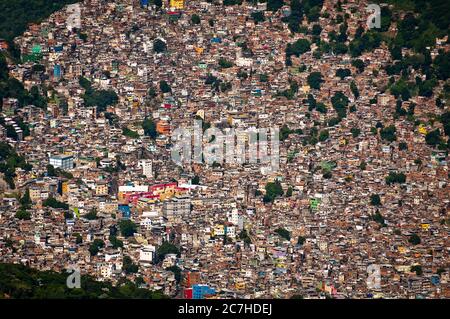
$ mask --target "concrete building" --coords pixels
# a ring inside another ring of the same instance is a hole
[[[73,156],[69,155],[52,155],[49,160],[49,164],[53,166],[55,168],[59,168],[63,170],[68,170],[73,169],[74,165],[73,158]]]

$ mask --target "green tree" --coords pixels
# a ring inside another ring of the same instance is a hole
[[[350,76],[351,74],[351,73],[350,69],[346,68],[345,69],[341,68],[338,68],[336,72],[336,76],[338,76],[342,80],[346,77]]]
[[[166,93],[167,93],[171,92],[171,88],[169,84],[164,80],[160,81],[160,88],[161,92]]]
[[[94,207],[93,209],[91,209],[88,213],[83,216],[85,218],[89,220],[93,220],[97,219],[97,211]]]
[[[441,138],[439,129],[437,129],[427,133],[425,137],[425,140],[428,145],[435,146],[441,143]]]
[[[321,83],[324,82],[324,81],[320,72],[313,72],[308,75],[307,80],[309,86],[314,89],[320,90]]]
[[[32,202],[30,197],[29,188],[27,188],[24,194],[20,199],[19,202],[21,206],[21,208],[26,209],[32,208],[31,207]]]
[[[86,90],[86,91],[90,91],[92,90],[92,86],[91,82],[87,79],[85,77],[81,76],[80,78],[79,76],[79,82],[80,86]]]
[[[285,229],[280,227],[275,230],[275,234],[276,233],[281,237],[289,241],[291,237],[291,235],[289,231]]]
[[[199,185],[200,181],[200,179],[198,175],[196,175],[192,178],[191,183],[193,185]]]
[[[396,130],[395,125],[390,125],[390,126],[383,128],[380,131],[380,135],[383,140],[388,140],[386,141],[392,142],[396,140]]]
[[[199,16],[197,14],[193,14],[191,17],[191,20],[192,24],[196,24],[196,25],[200,24],[201,20]]]
[[[229,61],[222,57],[219,60],[219,66],[222,68],[231,68],[233,65],[233,63]]]
[[[376,206],[380,206],[381,204],[381,199],[379,195],[377,194],[373,194],[371,195],[371,199],[370,201],[371,205]]]
[[[297,244],[299,245],[303,245],[306,240],[306,238],[302,236],[298,236]]]
[[[163,260],[166,255],[169,254],[176,254],[178,257],[180,253],[180,252],[179,248],[176,246],[167,241],[164,241],[161,246],[159,246],[156,252],[157,257],[158,261]]]
[[[81,244],[83,241],[82,236],[78,233],[74,233],[74,237],[77,239],[75,241],[77,245]]]
[[[134,139],[138,139],[139,138],[139,134],[136,132],[126,127],[123,127],[122,130],[122,134],[127,137]]]
[[[284,0],[267,0],[267,9],[268,11],[272,11],[274,12],[279,10],[284,4]]]
[[[64,218],[67,219],[73,219],[74,216],[72,212],[69,211],[65,211],[64,214]]]
[[[364,71],[365,66],[364,62],[360,59],[356,59],[352,61],[352,66],[354,66],[357,70],[358,68],[358,72],[360,72],[360,73]]]
[[[81,275],[81,288],[69,289],[66,284],[67,272],[41,271],[18,264],[10,264],[0,263],[0,297],[6,297],[14,299],[91,299],[106,298],[110,299],[119,298],[134,298],[143,299],[166,298],[161,293],[139,288],[136,284],[128,280],[121,279],[115,287],[108,281],[101,282],[96,281],[94,277],[87,275]]]
[[[103,240],[99,239],[94,239],[94,240],[91,244],[88,250],[90,251],[91,256],[94,256],[98,254],[99,250],[105,246],[105,244]]]
[[[132,221],[128,219],[124,219],[119,222],[119,228],[122,235],[122,236],[127,237],[133,236],[137,231],[137,225]]]
[[[83,96],[84,101],[84,105],[89,107],[96,106],[97,112],[100,113],[105,111],[108,106],[115,105],[118,101],[118,97],[114,90],[92,90],[86,92]]]
[[[15,217],[18,218],[20,220],[30,220],[31,218],[31,213],[26,210],[22,208],[21,208],[16,212]]]
[[[378,210],[377,210],[375,214],[373,216],[372,214],[372,218],[375,222],[379,223],[382,227],[385,227],[386,226],[384,217],[381,214]]]
[[[367,166],[367,163],[364,161],[362,161],[359,166],[359,167],[361,170],[365,170]]]
[[[260,74],[259,76],[259,80],[262,82],[267,82],[268,80],[268,76],[265,72],[264,74]]]
[[[268,182],[265,187],[266,193],[263,199],[265,203],[269,202],[273,202],[276,197],[281,196],[282,196],[284,192],[283,191],[280,183],[277,179],[275,182]]]
[[[435,58],[433,62],[434,66],[436,69],[436,73],[439,79],[446,81],[450,76],[450,52],[442,52]]]
[[[257,12],[253,12],[251,13],[251,17],[255,22],[256,25],[259,22],[263,22],[265,19],[264,12],[262,11],[255,11]]]
[[[144,133],[146,136],[150,136],[153,140],[154,139],[157,137],[156,125],[153,120],[153,119],[146,117],[148,118],[145,118],[142,124],[142,128],[144,129]]]
[[[292,43],[288,43],[286,47],[286,57],[289,57],[293,55],[297,57],[311,50],[310,43],[307,39],[300,39]]]
[[[291,197],[293,193],[293,189],[292,186],[289,186],[286,192],[286,197]]]
[[[46,164],[47,176],[51,177],[56,176],[57,176],[55,169],[53,166],[54,165],[49,164],[47,166]]]
[[[49,197],[43,202],[43,206],[47,207],[51,207],[57,209],[62,209],[67,210],[69,209],[69,205],[65,203],[61,202],[57,200],[53,197]]]
[[[414,265],[410,267],[410,271],[413,272],[415,272],[417,276],[421,276],[423,273],[422,267],[419,265]]]
[[[388,176],[386,178],[386,184],[389,185],[396,183],[402,184],[406,182],[406,177],[403,173],[391,172],[390,172]]]
[[[345,118],[347,113],[347,107],[349,103],[349,99],[340,91],[337,91],[331,99],[332,104],[337,113],[339,118]]]
[[[417,245],[421,243],[421,239],[417,234],[413,233],[413,234],[409,236],[408,242],[412,244],[413,245]]]
[[[361,130],[359,128],[353,127],[350,131],[353,137],[355,138],[359,136],[361,132]]]
[[[240,239],[244,241],[244,243],[248,245],[251,244],[251,238],[250,238],[246,229],[244,229],[240,232],[239,237]]]
[[[358,88],[355,82],[356,81],[352,81],[350,85],[350,88],[356,100],[357,99],[358,99],[360,95]]]
[[[167,43],[162,40],[158,38],[153,41],[153,50],[157,53],[161,53],[166,51],[167,49]]]
[[[399,150],[407,150],[408,148],[407,143],[405,142],[400,142],[399,145]]]
[[[128,256],[124,256],[123,259],[123,263],[122,267],[123,271],[127,274],[136,273],[138,272],[138,266],[132,262],[131,258]]]
[[[319,138],[319,141],[325,141],[329,138],[329,134],[328,130],[324,130],[320,132],[319,136],[318,140]]]
[[[109,238],[109,240],[111,244],[114,249],[118,248],[122,248],[123,246],[123,241],[119,240],[115,235],[110,235]]]
[[[150,86],[148,90],[147,95],[149,99],[154,99],[157,95],[157,94],[156,90],[154,86]]]

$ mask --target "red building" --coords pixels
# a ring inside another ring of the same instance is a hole
[[[193,291],[192,288],[184,288],[183,293],[183,298],[186,299],[192,299],[193,295]]]

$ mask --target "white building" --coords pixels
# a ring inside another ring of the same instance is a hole
[[[235,226],[227,226],[226,229],[226,236],[231,238],[235,238],[236,236],[236,230]]]
[[[232,209],[231,213],[228,213],[228,221],[234,225],[238,225],[239,221],[239,216],[238,209],[234,208],[235,209]]]
[[[49,160],[49,164],[53,166],[55,168],[59,168],[63,170],[69,170],[73,168],[74,166],[73,160],[73,156],[69,155],[52,155]]]
[[[152,171],[152,161],[150,160],[140,160],[138,166],[141,167],[142,167],[143,173],[147,178],[151,178],[153,176]]]
[[[156,250],[155,246],[151,245],[147,245],[143,247],[142,247],[140,251],[140,255],[139,260],[140,263],[152,263],[154,259]]]

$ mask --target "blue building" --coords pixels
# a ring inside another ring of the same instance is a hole
[[[55,65],[54,68],[54,77],[56,78],[60,78],[61,76],[61,66],[59,65]]]
[[[431,283],[434,285],[439,285],[440,283],[440,279],[439,275],[433,275],[431,278]]]
[[[123,219],[129,219],[131,216],[131,211],[129,205],[119,205],[118,208],[118,210],[122,213]]]
[[[192,286],[192,291],[193,291],[192,295],[192,299],[204,299],[205,295],[213,295],[216,293],[215,289],[204,284],[196,284]]]

